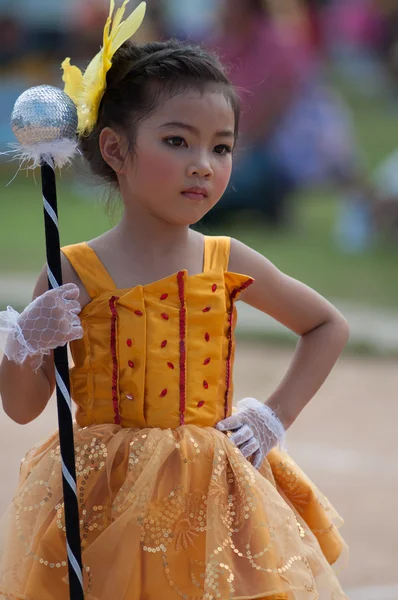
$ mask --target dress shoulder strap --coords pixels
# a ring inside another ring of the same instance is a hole
[[[226,271],[228,270],[231,241],[229,237],[221,236],[204,236],[204,272],[212,270],[221,266]]]
[[[81,243],[67,246],[62,248],[62,252],[69,262],[81,280],[87,292],[92,299],[96,297],[105,291],[115,289],[115,285],[112,279],[95,252],[85,241]]]

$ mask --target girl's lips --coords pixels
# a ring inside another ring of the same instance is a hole
[[[193,192],[185,191],[186,192],[182,192],[182,195],[192,200],[202,200],[206,198],[208,196],[202,193]]]
[[[197,186],[199,187],[193,187],[183,191],[182,194],[192,199],[199,199],[206,198],[208,195],[207,189],[205,187],[201,187]]]

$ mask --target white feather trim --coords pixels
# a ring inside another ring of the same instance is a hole
[[[19,160],[20,164],[20,169],[35,169],[41,166],[42,160],[54,167],[61,168],[71,163],[75,155],[80,153],[77,146],[77,141],[66,138],[51,142],[38,143],[31,145],[27,145],[23,146],[17,143],[10,144],[11,150],[1,154],[8,155],[12,155],[12,160]]]

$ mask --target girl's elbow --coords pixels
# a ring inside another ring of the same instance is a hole
[[[342,344],[343,348],[348,343],[350,335],[350,326],[348,322],[344,316],[339,313],[338,317],[336,319],[335,327]]]
[[[19,425],[26,425],[34,421],[43,411],[45,407],[37,407],[36,411],[28,410],[28,406],[20,407],[16,406],[15,399],[11,399],[11,401],[7,401],[7,398],[2,397],[3,412],[15,423]]]
[[[11,420],[15,423],[19,425],[26,425],[32,422],[35,418],[36,417],[29,417],[25,415],[8,415]]]
[[[4,412],[10,420],[19,425],[26,425],[33,421],[34,417],[25,413],[17,412],[11,409],[9,409],[5,406],[3,401],[3,408]]]

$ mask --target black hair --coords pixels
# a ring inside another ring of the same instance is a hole
[[[176,40],[162,42],[153,42],[142,45],[136,45],[127,41],[115,54],[112,65],[107,75],[107,86],[100,105],[97,123],[91,134],[80,139],[80,147],[91,168],[93,173],[109,183],[117,184],[117,175],[102,157],[99,145],[99,138],[103,128],[110,127],[127,132],[130,147],[134,147],[136,125],[141,120],[149,116],[161,99],[173,97],[177,94],[192,88],[203,91],[208,84],[215,84],[226,97],[235,113],[235,138],[238,134],[240,111],[239,99],[218,57],[199,46]]]

